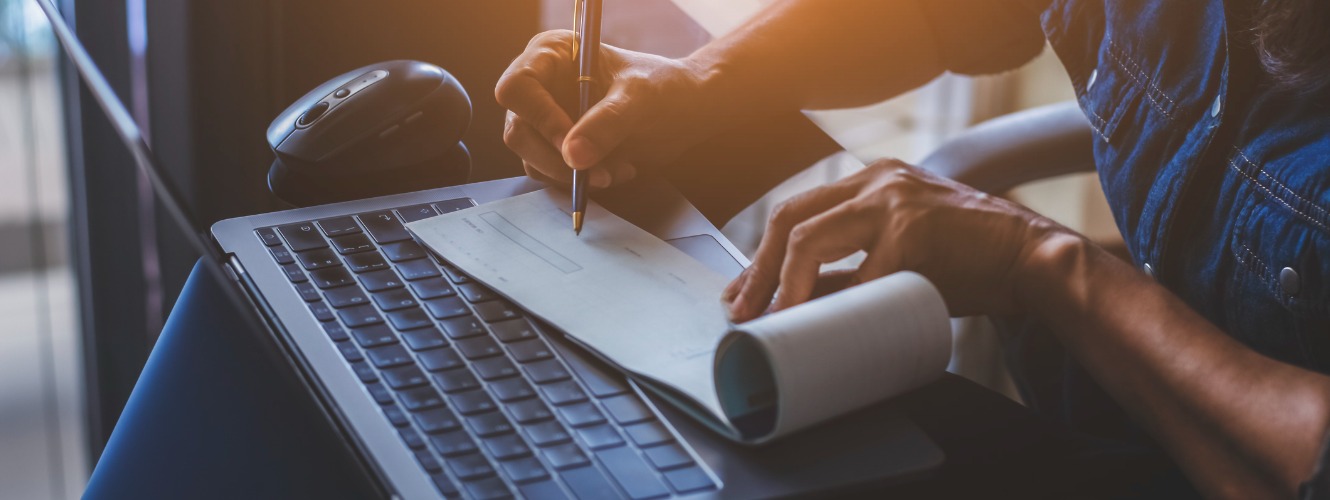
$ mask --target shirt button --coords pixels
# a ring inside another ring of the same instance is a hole
[[[1142,267],[1144,273],[1149,277],[1153,279],[1155,278],[1154,268],[1148,263],[1144,263]]]
[[[1086,92],[1090,91],[1094,86],[1097,79],[1097,69],[1094,69],[1090,74],[1086,86]]]
[[[1280,284],[1283,291],[1290,296],[1296,295],[1300,287],[1300,278],[1296,271],[1290,267],[1286,267],[1281,270],[1279,276]]]
[[[1222,106],[1222,94],[1217,96],[1213,103],[1209,114],[1213,117],[1217,117],[1221,110]]]

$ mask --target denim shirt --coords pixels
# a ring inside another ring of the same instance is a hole
[[[1296,97],[1270,88],[1248,40],[1245,12],[1254,2],[1222,1],[1054,0],[1040,16],[1045,35],[1064,64],[1097,138],[1094,148],[1100,179],[1128,248],[1138,265],[1228,334],[1268,357],[1330,374],[1330,182],[1330,110],[1323,100]]]

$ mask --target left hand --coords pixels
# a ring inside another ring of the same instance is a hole
[[[845,179],[805,192],[779,206],[771,217],[752,265],[727,287],[722,299],[728,303],[732,321],[742,322],[810,300],[818,283],[820,266],[864,249],[867,258],[853,274],[849,284],[862,283],[906,269],[926,276],[941,292],[952,315],[1013,313],[1021,310],[1017,292],[1023,267],[1040,244],[1059,234],[1075,233],[1019,205],[895,160],[882,160]]]

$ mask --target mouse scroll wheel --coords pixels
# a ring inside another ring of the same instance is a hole
[[[330,105],[326,102],[320,102],[306,111],[305,113],[301,115],[297,121],[297,125],[302,126],[307,126],[311,124],[323,115],[329,109]]]

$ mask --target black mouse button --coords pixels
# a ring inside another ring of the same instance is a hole
[[[324,114],[326,113],[330,106],[327,102],[320,102],[312,107],[303,114],[300,117],[297,121],[297,126],[301,128],[306,127],[310,125]]]

